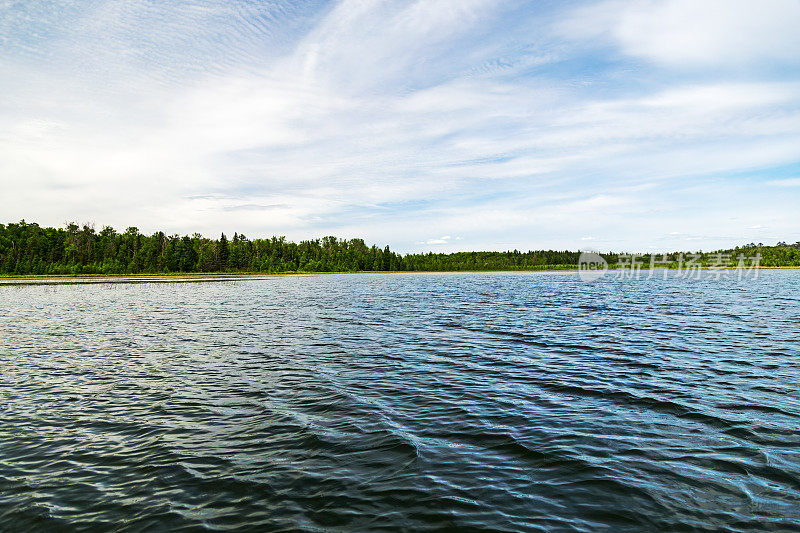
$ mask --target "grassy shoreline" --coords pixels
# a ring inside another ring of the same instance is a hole
[[[577,273],[577,265],[572,267],[540,269],[488,270],[447,270],[425,271],[290,271],[273,273],[259,272],[202,272],[182,273],[178,272],[162,273],[106,274],[50,274],[18,275],[0,274],[0,281],[27,280],[111,280],[115,279],[128,280],[135,280],[184,279],[189,280],[236,279],[259,278],[277,276],[332,275],[363,274],[447,274],[472,273]],[[800,266],[758,266],[757,270],[783,270],[800,269]],[[695,267],[694,270],[710,271],[723,270],[736,270],[736,267]],[[682,270],[674,267],[658,267],[655,271],[662,270],[675,271]],[[641,268],[640,272],[649,272],[651,268]],[[621,270],[610,265],[609,271]]]

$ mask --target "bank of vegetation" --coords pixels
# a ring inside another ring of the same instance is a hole
[[[190,236],[168,235],[160,231],[146,236],[133,226],[121,233],[108,226],[98,231],[91,225],[68,224],[63,228],[42,227],[37,224],[22,222],[0,225],[0,275],[48,275],[210,273],[226,272],[239,273],[336,272],[403,271],[493,271],[574,269],[578,266],[580,251],[545,250],[493,252],[479,251],[472,252],[399,254],[386,247],[369,246],[361,239],[342,239],[328,237],[294,243],[280,237],[250,239],[238,233],[213,239],[196,234]],[[693,257],[695,264],[706,266],[736,266],[741,257],[751,258],[760,253],[760,266],[800,266],[800,243],[769,246],[754,243],[728,250],[692,254],[687,252],[639,256],[634,260],[645,269],[652,264],[658,267],[676,268]],[[601,254],[613,267],[619,260],[617,253]]]

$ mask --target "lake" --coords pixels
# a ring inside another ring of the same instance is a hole
[[[0,530],[112,529],[126,531],[196,529],[312,531],[474,529],[509,530],[800,530],[800,271],[762,271],[757,279],[605,278],[586,284],[574,273],[393,274],[284,276],[187,283],[109,283],[0,286],[0,361]]]

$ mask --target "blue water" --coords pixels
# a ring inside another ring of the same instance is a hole
[[[481,529],[508,531],[552,530],[800,530],[800,271],[765,271],[756,279],[661,279],[580,281],[576,274],[417,274],[286,276],[217,282],[0,286],[0,530],[307,530],[311,531]]]

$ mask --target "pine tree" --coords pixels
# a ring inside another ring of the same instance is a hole
[[[227,239],[224,233],[222,233],[219,241],[219,245],[218,252],[219,258],[220,270],[224,270],[227,268],[230,255],[229,244]]]

